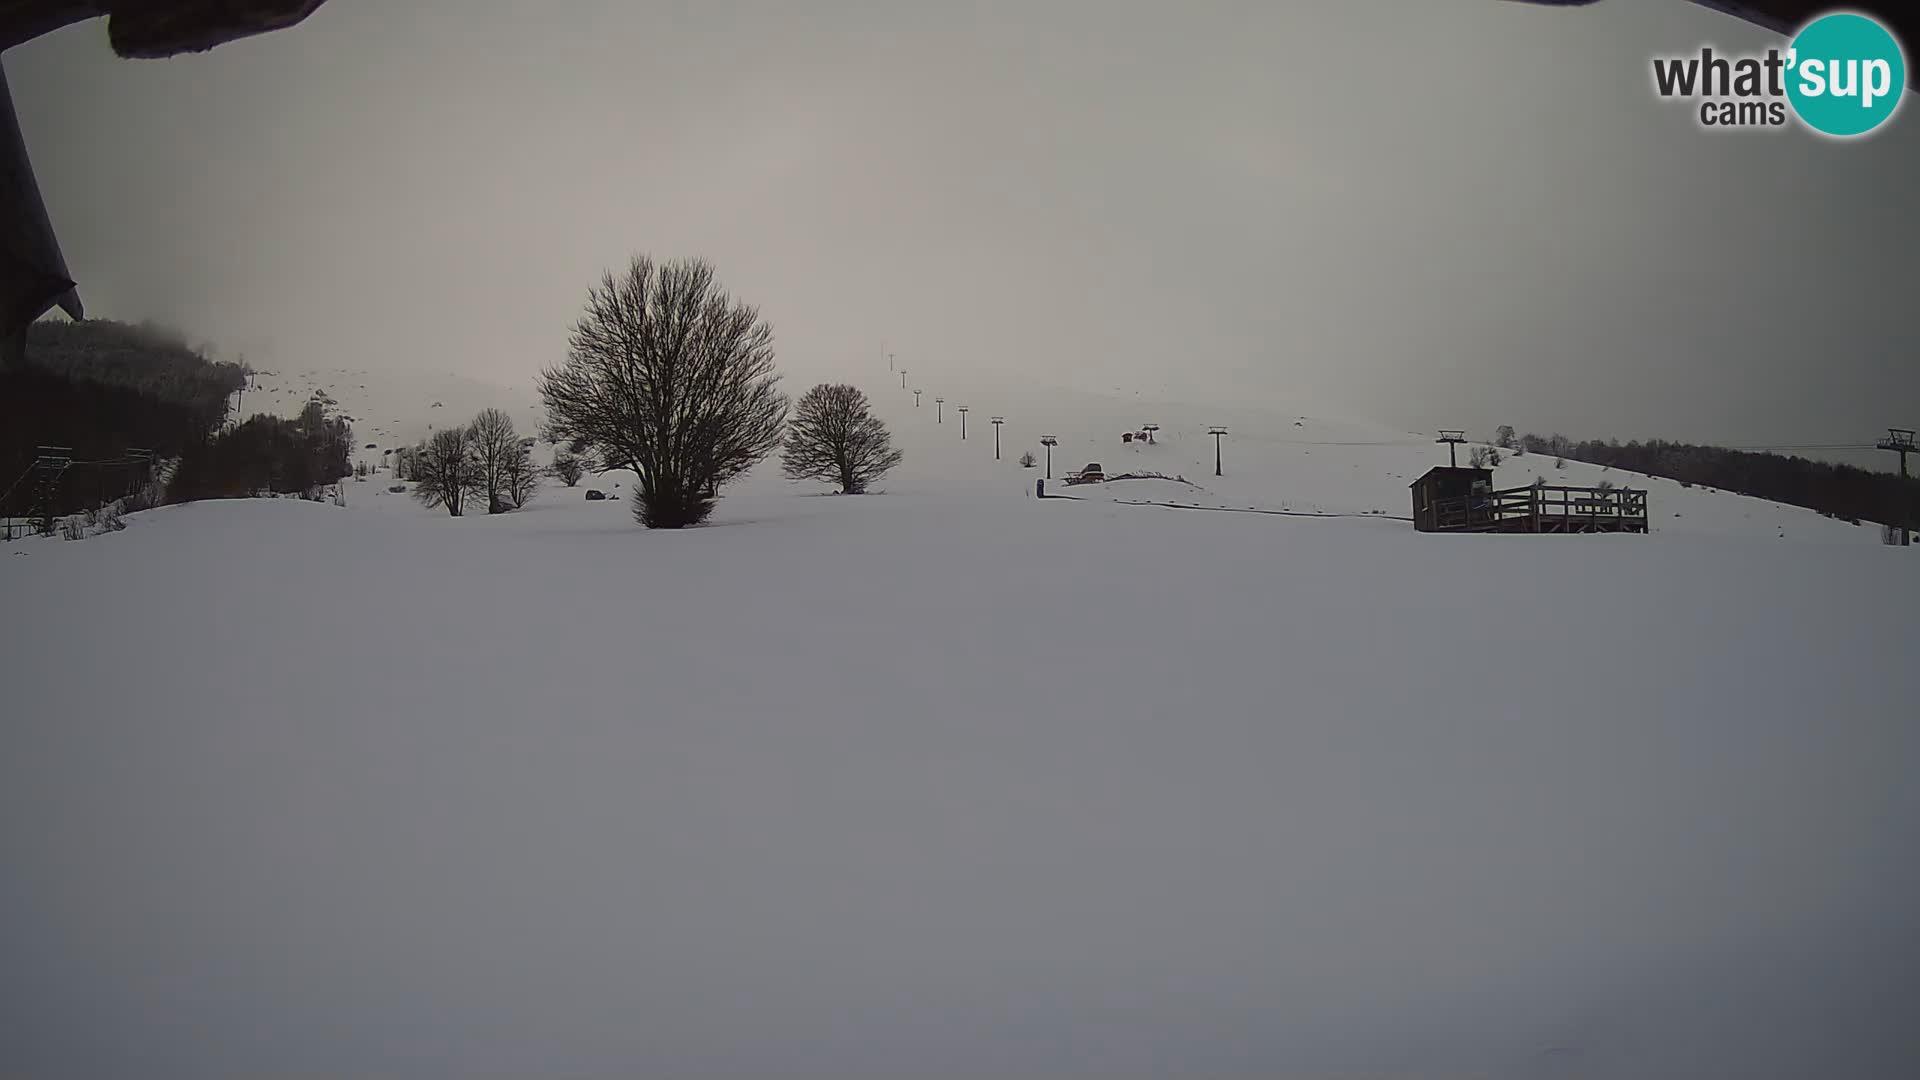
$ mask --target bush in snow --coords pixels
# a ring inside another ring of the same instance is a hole
[[[902,452],[892,446],[885,425],[870,413],[866,397],[858,388],[843,384],[819,384],[811,389],[798,401],[785,443],[782,468],[790,480],[816,479],[839,484],[843,494],[859,494],[902,460]]]
[[[1037,457],[1030,451],[1022,453],[1017,462],[1024,468],[1034,468],[1037,464]]]
[[[634,504],[636,518],[648,528],[677,528],[699,523],[711,514],[716,491],[779,447],[788,405],[774,370],[771,330],[754,308],[736,301],[719,289],[711,266],[697,260],[659,264],[637,256],[621,278],[609,272],[589,295],[586,312],[573,328],[566,362],[542,373],[539,386],[547,410],[547,427],[554,436],[582,449],[591,448],[603,469],[630,468],[638,474],[641,486]]]

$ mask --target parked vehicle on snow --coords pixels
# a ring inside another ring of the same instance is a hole
[[[1076,473],[1069,474],[1065,479],[1065,483],[1069,486],[1080,484],[1103,482],[1105,478],[1101,465],[1097,463],[1089,463],[1085,468]]]

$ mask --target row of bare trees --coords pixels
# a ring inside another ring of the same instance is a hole
[[[440,430],[405,455],[405,469],[413,482],[412,495],[428,506],[446,509],[451,516],[462,516],[468,507],[483,503],[488,514],[497,514],[520,508],[533,498],[538,486],[538,473],[527,441],[520,438],[509,415],[491,407],[484,410],[467,426]]]
[[[701,523],[711,514],[720,487],[781,448],[788,477],[836,482],[845,493],[858,493],[901,460],[881,422],[871,415],[864,395],[852,386],[822,384],[802,396],[788,425],[789,400],[778,388],[770,328],[755,308],[735,300],[717,285],[712,267],[699,260],[659,263],[637,256],[621,276],[608,272],[588,296],[586,312],[572,329],[566,362],[542,372],[539,385],[547,411],[547,437],[576,454],[591,454],[599,470],[630,469],[640,478],[633,513],[648,528],[678,528]]]

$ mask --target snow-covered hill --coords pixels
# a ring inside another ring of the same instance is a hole
[[[925,391],[916,409],[909,389],[879,374],[864,386],[909,452],[908,484],[934,488],[962,481],[969,487],[998,484],[1024,450],[1044,459],[1041,435],[1054,435],[1053,465],[1056,477],[1095,461],[1110,473],[1146,471],[1181,477],[1201,490],[1184,493],[1199,504],[1332,515],[1410,515],[1409,484],[1427,469],[1449,463],[1447,447],[1435,443],[1434,434],[1399,431],[1377,425],[1245,404],[1227,407],[1158,402],[1041,387],[939,390],[947,400],[938,424],[932,398],[948,379],[910,378]],[[1493,478],[1497,487],[1520,487],[1544,476],[1549,484],[1590,486],[1603,481],[1649,490],[1652,531],[1666,534],[1761,535],[1778,539],[1879,544],[1879,529],[1839,521],[1810,510],[1575,461],[1556,466],[1554,457],[1505,455]],[[1003,414],[1001,470],[980,472],[993,458],[993,432],[988,417]],[[1122,434],[1158,423],[1152,445],[1122,442]],[[1223,476],[1215,477],[1215,440],[1206,434],[1216,424],[1229,429],[1220,451]],[[961,443],[954,409],[962,403],[971,405],[966,443]],[[1132,499],[1133,492],[1075,489],[1080,497]],[[1462,465],[1472,446],[1457,450]]]
[[[1054,476],[1098,461],[1110,472],[1154,472],[1188,481],[1179,501],[1199,506],[1311,514],[1405,517],[1410,513],[1408,484],[1449,455],[1430,433],[1414,433],[1263,405],[1207,406],[1072,391],[1049,387],[969,386],[967,376],[900,380],[878,371],[860,383],[908,456],[884,486],[895,493],[1023,495],[1046,469],[1023,470],[1015,463],[1024,450],[1046,459],[1040,436],[1055,435]],[[260,409],[293,416],[316,394],[333,399],[332,409],[353,418],[357,447],[356,457],[378,465],[385,449],[412,444],[439,426],[465,422],[485,406],[505,409],[528,436],[537,432],[542,412],[532,386],[498,386],[455,375],[401,374],[371,368],[261,374],[242,402],[244,413]],[[1652,530],[1657,534],[1747,535],[1798,541],[1878,544],[1881,536],[1874,525],[1853,525],[1801,508],[1576,461],[1558,465],[1549,455],[1507,455],[1495,472],[1496,487],[1519,487],[1544,477],[1550,484],[1589,486],[1603,481],[1649,490]],[[734,491],[744,494],[817,489],[817,485],[789,485],[771,462]],[[1083,498],[1141,502],[1142,486],[1073,491]],[[1215,441],[1205,433],[1216,424],[1229,428],[1221,452],[1224,475],[1215,477]],[[1121,435],[1158,423],[1153,444],[1123,443]],[[1000,461],[993,460],[993,415],[1003,415]],[[959,405],[969,405],[966,441],[961,441]],[[916,408],[911,388],[924,389]],[[1457,450],[1462,464],[1472,445]]]
[[[542,414],[532,387],[499,385],[455,374],[394,371],[377,368],[339,368],[307,371],[272,369],[256,372],[249,389],[236,396],[236,418],[261,412],[288,417],[297,416],[310,400],[322,400],[329,412],[348,418],[353,425],[358,459],[380,464],[381,450],[414,445],[438,428],[467,423],[483,408],[499,408],[508,413],[527,436],[536,434]],[[366,443],[379,449],[365,450]]]
[[[524,512],[450,520],[375,482],[347,484],[347,509],[288,500],[215,502],[141,512],[126,531],[77,543],[21,541],[0,558],[0,708],[0,1076],[1600,1077],[1907,1077],[1920,1056],[1920,867],[1917,675],[1905,642],[1920,564],[1900,549],[1797,541],[1853,538],[1843,525],[1717,492],[1654,493],[1684,516],[1652,537],[1428,537],[1368,509],[1403,512],[1405,481],[1445,452],[1422,437],[1338,422],[1035,393],[1025,408],[977,395],[967,438],[877,379],[869,387],[909,455],[883,495],[842,499],[764,468],[727,493],[710,528],[653,534],[632,525],[628,506],[550,485]],[[531,431],[531,400],[451,381],[387,382],[368,372],[280,385],[293,412],[317,389],[396,443],[499,404]],[[1185,473],[1098,490],[1321,512],[1322,519],[1029,498],[1033,475],[1012,460],[1043,431],[1061,436],[1054,463]],[[1198,431],[1221,421],[1233,429],[1221,478]],[[1121,429],[1160,422],[1157,446],[1120,447]],[[1003,461],[982,419],[1004,409]]]

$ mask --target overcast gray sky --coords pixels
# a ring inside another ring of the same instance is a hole
[[[581,3],[547,6],[502,0],[331,0],[301,27],[167,62],[115,60],[96,20],[12,50],[5,59],[40,181],[91,315],[166,321],[266,368],[389,365],[524,382],[559,355],[588,285],[631,253],[704,256],[774,323],[783,365],[797,380],[872,369],[884,341],[918,372],[990,369],[1038,382],[1355,415],[1424,429],[1444,424],[1759,443],[1856,441],[1890,424],[1919,425],[1920,112],[1910,104],[1876,138],[1841,144],[1801,132],[1710,136],[1649,88],[1652,53],[1764,46],[1765,32],[1677,0],[1616,0],[1571,12],[1481,0],[1301,3],[942,2]]]

